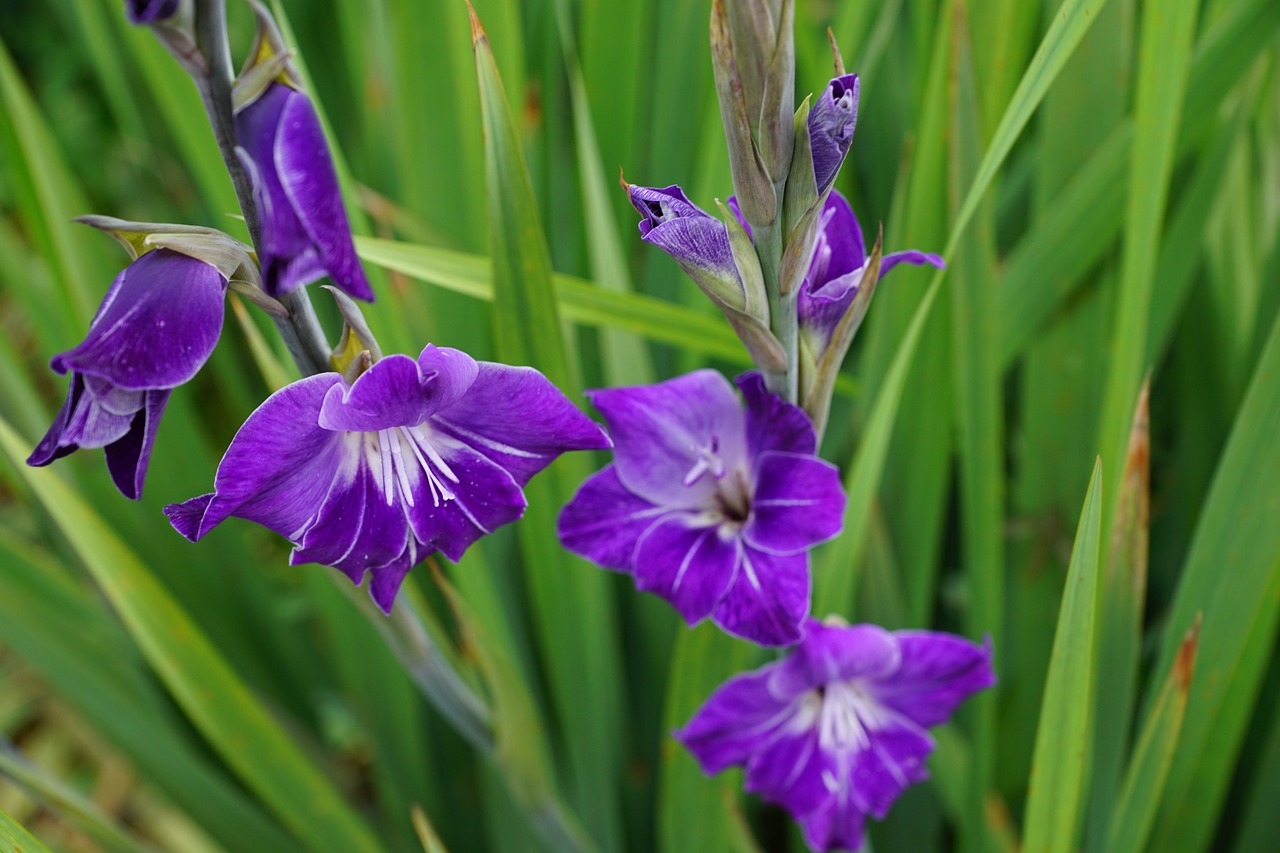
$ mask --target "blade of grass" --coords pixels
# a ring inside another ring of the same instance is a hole
[[[1141,734],[1113,811],[1113,817],[1104,849],[1110,853],[1126,853],[1145,849],[1176,748],[1187,703],[1195,662],[1200,624],[1198,619],[1185,635],[1174,663]]]
[[[621,762],[621,744],[626,733],[621,662],[606,576],[563,552],[554,534],[554,515],[584,475],[584,466],[571,457],[533,480],[527,489],[529,508],[518,530],[533,600],[533,610],[559,721],[567,734],[572,796],[591,836],[606,851],[621,850],[621,811],[616,785]],[[579,382],[568,358],[554,290],[548,250],[516,130],[489,43],[473,11],[472,30],[485,134],[486,186],[495,296],[494,315],[498,357],[509,363],[534,365],[558,386],[572,394]]]
[[[1176,135],[1189,72],[1198,0],[1149,0],[1143,3],[1138,75],[1136,83],[1135,129],[1131,153],[1120,286],[1109,354],[1109,370],[1099,431],[1108,496],[1117,494],[1124,463],[1130,419],[1145,366],[1147,327],[1163,219],[1175,154]],[[1104,531],[1111,529],[1114,498],[1109,498],[1104,511]]]
[[[1100,459],[1095,464],[1076,533],[1040,715],[1026,809],[1023,848],[1028,853],[1064,853],[1074,849],[1080,828],[1086,787],[1086,758],[1091,752],[1093,721],[1095,618],[1096,614],[1102,494]]]
[[[1089,818],[1092,838],[1090,849],[1102,843],[1104,828],[1110,824],[1114,835],[1116,821],[1132,821],[1132,816],[1121,816],[1116,797],[1129,748],[1129,733],[1137,689],[1147,577],[1150,442],[1149,433],[1149,378],[1142,386],[1133,416],[1116,518],[1100,586],[1100,606],[1098,636],[1096,730]],[[1139,828],[1127,827],[1126,838]],[[1180,709],[1174,735],[1182,719]],[[1141,843],[1127,849],[1142,850]],[[1184,674],[1190,678],[1189,664]],[[1185,687],[1180,700],[1185,703]]]
[[[994,203],[990,200],[979,206],[969,238],[952,259],[951,326],[954,413],[959,470],[962,565],[970,596],[965,631],[972,638],[989,637],[995,649],[1003,650],[1004,574],[1003,407],[997,346],[999,340],[993,274],[995,264]],[[954,212],[958,207],[964,187],[975,173],[980,155],[982,115],[977,95],[966,4],[956,4],[950,82],[952,127],[950,135],[949,201]],[[986,848],[985,802],[992,783],[997,740],[996,727],[998,688],[973,698],[968,709],[973,750],[960,848],[978,852]]]
[[[1280,510],[1280,444],[1274,440],[1280,429],[1280,324],[1277,320],[1257,366],[1201,511],[1168,621],[1173,626],[1189,624],[1198,610],[1203,612],[1198,662],[1177,752],[1153,841],[1154,849],[1201,849],[1207,844],[1233,777],[1234,766],[1262,675],[1271,656],[1280,603],[1280,526],[1274,524]],[[1179,638],[1168,630],[1163,639],[1158,671],[1167,671],[1177,653]],[[1223,582],[1222,566],[1231,567],[1229,582]]]
[[[0,810],[0,853],[49,853],[48,849],[28,833],[25,829],[2,810]]]
[[[283,733],[189,617],[133,554],[53,471],[24,466],[25,444],[4,421],[0,421],[0,445],[40,500],[48,508],[72,546],[98,582],[150,662],[184,710],[246,784],[313,850],[326,850],[377,851],[382,849],[365,826],[329,784],[326,778]]]

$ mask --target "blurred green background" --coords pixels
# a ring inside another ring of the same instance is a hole
[[[984,850],[1271,850],[1280,828],[1280,667],[1274,661],[1280,582],[1280,12],[1276,0],[796,0],[797,101],[830,78],[829,25],[863,88],[855,145],[837,183],[870,229],[883,222],[886,248],[948,252],[945,276],[903,267],[881,288],[847,366],[824,449],[845,470],[852,499],[844,538],[815,554],[815,614],[992,637],[1000,683],[939,734],[932,781],[909,791],[871,836],[880,851]],[[552,849],[537,827],[556,802],[595,850],[803,850],[785,814],[742,795],[737,772],[706,780],[669,737],[722,679],[767,657],[704,626],[688,632],[665,604],[558,550],[554,514],[598,459],[565,459],[533,484],[529,518],[479,544],[459,566],[415,569],[408,590],[448,657],[493,707],[498,749],[487,758],[461,740],[420,695],[365,615],[321,567],[287,567],[285,542],[245,522],[229,523],[195,547],[171,531],[159,508],[209,490],[217,460],[240,422],[293,369],[266,322],[238,306],[208,367],[171,401],[139,505],[117,496],[98,452],[82,452],[39,472],[22,465],[66,393],[46,362],[79,341],[107,285],[127,260],[110,240],[68,221],[83,213],[241,229],[232,192],[192,85],[146,29],[130,28],[118,0],[0,4],[0,447],[0,808],[54,850],[436,850],[466,851]],[[288,0],[277,5],[329,128],[378,302],[368,315],[385,351],[417,352],[427,341],[543,368],[576,398],[583,387],[651,381],[710,363],[732,374],[748,365],[740,345],[673,262],[641,243],[616,171],[645,186],[678,183],[705,209],[732,193],[707,48],[708,2],[683,0],[475,0],[506,89],[480,88],[462,0]],[[564,324],[523,326],[512,293],[554,300]],[[246,7],[230,4],[236,67],[252,36]],[[1150,377],[1149,430],[1131,430],[1143,378]],[[1192,625],[1200,624],[1194,672],[1176,654]],[[532,186],[486,184],[486,172],[518,176],[522,155]],[[517,233],[490,223],[541,223]],[[331,335],[336,315],[316,299]],[[482,92],[492,127],[482,138]]]

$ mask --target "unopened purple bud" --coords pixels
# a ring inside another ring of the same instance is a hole
[[[275,298],[328,274],[339,288],[354,297],[372,302],[373,294],[357,257],[328,145],[313,105],[305,94],[279,82],[271,82],[259,97],[238,110],[235,121],[240,155],[252,182],[262,230],[261,263],[265,291]]]
[[[642,218],[639,227],[643,239],[661,249],[675,260],[704,290],[718,295],[726,302],[741,310],[745,303],[741,278],[735,263],[728,233],[724,223],[690,202],[679,186],[673,185],[662,189],[625,185],[630,201]]]
[[[814,104],[809,114],[808,121],[815,180],[819,197],[831,187],[850,147],[856,124],[859,93],[859,81],[856,73],[833,78]]]

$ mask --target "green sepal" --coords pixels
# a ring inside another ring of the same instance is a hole
[[[331,294],[344,321],[343,330],[338,344],[331,353],[330,360],[334,369],[352,381],[382,357],[382,352],[357,303],[337,288],[329,285],[321,286]]]
[[[233,111],[238,112],[254,102],[264,93],[271,83],[278,82],[297,90],[302,90],[302,79],[291,61],[292,53],[286,45],[279,29],[269,10],[258,0],[246,0],[254,13],[256,21],[255,37],[250,52],[232,88]]]

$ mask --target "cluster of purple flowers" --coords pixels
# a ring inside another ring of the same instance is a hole
[[[899,263],[943,265],[936,254],[870,251],[849,202],[832,188],[852,141],[860,90],[856,74],[832,78],[791,138],[781,139],[777,125],[730,141],[737,195],[723,221],[694,205],[679,187],[626,186],[644,240],[670,254],[725,313],[762,369],[730,381],[707,369],[649,386],[590,391],[608,435],[536,370],[477,361],[461,351],[427,345],[417,357],[382,354],[353,302],[335,291],[348,326],[328,367],[276,391],[246,419],[218,467],[213,492],[164,508],[175,530],[195,542],[232,515],[272,529],[293,544],[290,563],[323,563],[368,586],[377,605],[388,613],[409,570],[433,552],[455,561],[479,538],[523,516],[527,481],[565,451],[614,448],[613,462],[589,478],[559,516],[558,534],[567,549],[632,577],[637,588],[665,598],[691,626],[709,617],[727,633],[764,646],[791,648],[785,657],[722,685],[677,735],[709,774],[741,764],[748,789],[792,811],[815,850],[860,847],[867,816],[882,818],[902,789],[927,777],[925,762],[935,745],[927,730],[945,721],[966,697],[994,683],[990,648],[951,635],[811,619],[810,549],[840,534],[846,503],[837,468],[817,455],[835,377],[879,278]],[[28,463],[43,466],[80,448],[104,448],[110,475],[125,497],[139,498],[162,412],[173,390],[191,379],[212,354],[222,328],[225,292],[247,280],[265,306],[327,275],[351,298],[374,299],[357,257],[322,128],[266,12],[259,8],[259,38],[235,91],[235,152],[252,188],[251,206],[261,227],[252,248],[208,230],[112,221],[106,227],[135,258],[112,284],[82,343],[51,360],[54,371],[71,376],[66,401]],[[771,114],[724,98],[744,98],[731,53],[719,53],[717,75],[738,84],[721,91],[727,129],[737,113]],[[128,3],[133,21],[158,26],[191,12],[180,0]],[[764,240],[780,239],[787,251],[766,258]],[[790,163],[785,192],[768,175]],[[752,99],[779,87],[746,85]]]
[[[690,625],[709,617],[724,631],[764,646],[792,646],[785,658],[724,683],[676,736],[710,775],[737,764],[745,769],[746,789],[788,809],[802,825],[807,843],[817,851],[860,848],[867,816],[882,818],[904,788],[927,777],[925,762],[935,745],[927,729],[946,721],[964,698],[995,683],[989,647],[947,634],[923,631],[889,632],[873,625],[850,626],[839,617],[811,620],[809,549],[840,533],[846,501],[836,468],[815,455],[835,378],[878,279],[899,263],[943,265],[941,257],[912,250],[886,255],[868,249],[852,207],[832,186],[851,144],[857,114],[858,78],[842,74],[833,79],[811,109],[795,144],[809,143],[807,168],[788,177],[803,188],[784,197],[810,204],[784,238],[801,242],[804,264],[790,301],[765,293],[759,260],[734,245],[734,228],[754,241],[761,226],[748,220],[734,197],[727,204],[734,219],[722,221],[693,204],[679,187],[654,188],[623,184],[638,214],[641,239],[662,249],[717,303],[763,368],[762,351],[787,353],[783,337],[793,333],[795,359],[782,367],[800,374],[769,388],[760,372],[737,378],[746,411],[720,373],[700,371],[653,386],[595,391],[590,398],[603,415],[615,444],[613,463],[586,481],[559,518],[563,545],[607,568],[631,573],[638,589],[665,597]],[[752,192],[755,214],[769,213],[768,192]],[[734,179],[740,190],[753,176],[735,161]],[[769,313],[793,310],[789,325]]]

